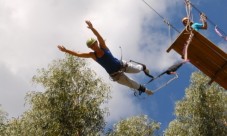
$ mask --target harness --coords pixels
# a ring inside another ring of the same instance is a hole
[[[123,63],[122,59],[120,62],[121,64],[121,68],[117,71],[113,73],[109,74],[111,78],[113,81],[117,81],[118,80],[118,76],[120,76],[126,69],[126,67],[128,67],[127,61],[126,63]]]

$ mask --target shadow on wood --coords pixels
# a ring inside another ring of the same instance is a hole
[[[188,48],[188,58],[192,64],[198,68],[198,69],[211,78],[210,82],[208,83],[210,84],[214,81],[218,83],[220,85],[227,90],[227,54],[202,35],[196,31],[193,31],[194,35],[190,44]],[[178,54],[183,55],[183,52],[184,46],[189,37],[190,33],[185,30],[183,30],[176,40],[173,43],[167,50],[168,53],[171,49],[172,49],[176,51]]]

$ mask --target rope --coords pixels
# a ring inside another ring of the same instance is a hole
[[[186,27],[186,31],[190,32],[192,30],[191,25],[191,21],[193,21],[192,16],[191,18],[192,14],[191,16],[191,9],[192,11],[191,5],[189,0],[185,0],[185,6],[187,7],[185,7],[188,20],[187,19]]]
[[[186,10],[187,16],[189,20],[191,17],[191,9],[192,11],[191,5],[189,0],[185,0]]]
[[[183,50],[184,60],[188,60],[188,48],[191,42],[193,37],[194,37],[194,35],[192,31],[190,31],[190,34],[188,39],[185,45]]]

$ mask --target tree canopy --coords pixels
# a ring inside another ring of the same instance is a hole
[[[184,99],[176,103],[175,111],[176,119],[170,122],[169,126],[165,132],[165,136],[171,136],[175,135],[182,136],[201,136],[227,136],[227,128],[226,124],[227,116],[227,94],[225,90],[217,84],[215,83],[209,86],[208,83],[210,79],[206,76],[200,72],[192,73],[191,84],[186,90],[186,93]]]
[[[73,135],[78,136],[82,136],[97,135],[102,132],[105,126],[104,116],[108,113],[108,110],[104,108],[100,108],[101,105],[110,98],[109,93],[109,86],[104,83],[102,79],[98,78],[93,71],[86,67],[87,64],[81,59],[67,55],[65,59],[52,61],[54,62],[48,66],[47,70],[43,68],[38,71],[38,74],[33,77],[33,82],[36,84],[40,84],[44,90],[38,91],[29,92],[26,97],[26,102],[30,105],[30,109],[25,112],[20,118],[13,119],[9,121],[5,134],[10,136],[19,135],[28,136],[33,135],[39,136],[43,135],[47,136],[60,135],[69,136]]]
[[[121,121],[114,125],[114,129],[110,131],[109,130],[108,136],[142,136],[153,136],[155,131],[159,129],[160,127],[160,123],[154,121],[149,119],[148,116],[144,115],[139,115],[141,116],[134,116]]]

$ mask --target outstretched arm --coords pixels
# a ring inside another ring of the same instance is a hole
[[[200,16],[200,20],[202,21],[203,25],[201,29],[207,29],[208,28],[207,21],[206,23],[207,18],[204,13],[201,13]]]
[[[207,29],[208,28],[207,23],[208,22],[203,22],[203,27],[202,25],[201,29]]]
[[[207,22],[204,22],[204,27],[202,28],[207,29],[208,27]]]
[[[85,21],[88,26],[89,30],[90,28],[93,33],[94,33],[98,40],[101,48],[105,49],[109,49],[108,48],[105,43],[104,39],[102,37],[98,32],[93,26],[91,22],[89,21]]]
[[[66,53],[79,57],[84,58],[91,58],[95,59],[94,55],[95,54],[91,52],[87,53],[80,53],[70,50],[66,49],[64,46],[60,45],[58,45],[59,50]]]

